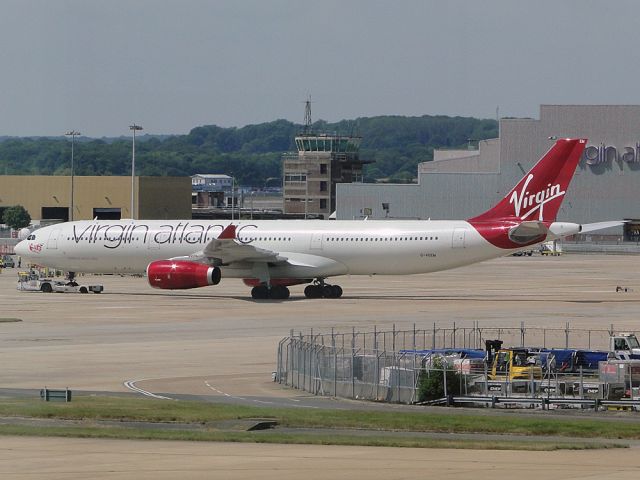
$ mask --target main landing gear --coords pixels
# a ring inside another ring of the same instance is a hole
[[[335,285],[331,285],[327,284],[321,279],[313,281],[315,282],[305,287],[304,293],[307,298],[325,298],[336,299],[341,297],[343,293],[342,287]],[[274,299],[275,300],[287,300],[290,296],[290,292],[288,287],[283,285],[274,285],[269,287],[265,283],[252,287],[251,294],[252,298],[258,300]]]
[[[325,281],[316,281],[313,285],[309,285],[305,288],[304,293],[307,298],[329,298],[333,299],[340,298],[342,295],[343,291],[341,287],[337,285],[330,285],[323,282]]]
[[[270,287],[263,285],[259,285],[252,288],[251,293],[253,299],[275,299],[284,300],[289,298],[290,293],[289,289],[285,286],[278,285]]]

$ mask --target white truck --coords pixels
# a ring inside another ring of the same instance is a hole
[[[105,288],[101,285],[85,285],[79,284],[73,280],[69,281],[59,281],[40,276],[37,272],[20,272],[18,276],[18,283],[17,288],[19,291],[52,293],[50,292],[63,293],[87,293],[92,292],[97,294],[102,292]]]
[[[609,351],[614,355],[616,359],[626,360],[633,359],[640,359],[640,343],[635,334],[629,333],[620,333],[611,335],[610,342]]]

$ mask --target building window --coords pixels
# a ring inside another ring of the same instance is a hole
[[[286,174],[284,179],[285,183],[305,183],[306,181],[306,174]]]
[[[327,200],[325,199],[320,199],[320,209],[326,209],[327,207]]]
[[[325,181],[321,181],[320,184],[320,191],[324,192],[327,191],[327,182]]]
[[[326,174],[327,172],[327,164],[322,163],[321,165],[320,163],[320,173],[322,174]]]

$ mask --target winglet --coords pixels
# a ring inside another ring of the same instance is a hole
[[[220,240],[223,239],[236,239],[236,226],[232,224],[229,224],[220,234],[217,238]]]

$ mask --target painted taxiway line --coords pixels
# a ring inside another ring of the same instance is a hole
[[[123,385],[127,388],[133,391],[149,397],[160,399],[173,400],[175,399],[168,397],[154,394],[151,392],[142,389],[136,386],[135,383],[145,379],[141,379],[137,380],[131,380],[123,382]]]
[[[215,392],[228,398],[268,405],[285,406],[281,403],[271,401],[267,401],[255,399],[249,399],[244,397],[236,396],[227,393],[220,390],[211,384],[207,381],[204,381],[205,385],[210,389]],[[290,406],[301,408],[311,408],[316,409],[321,408],[316,406],[302,405],[292,405]],[[287,399],[292,401],[299,402],[299,400]]]

